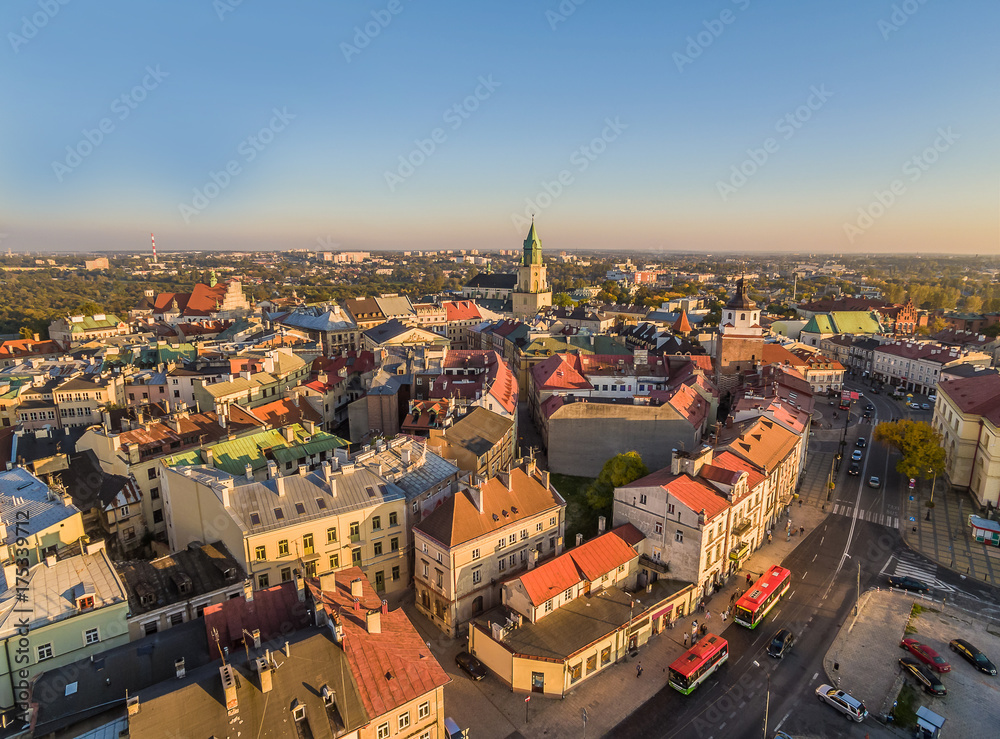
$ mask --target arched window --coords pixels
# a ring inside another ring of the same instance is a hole
[[[741,313],[741,317],[740,319],[741,321],[745,321],[746,319],[746,315],[745,313]]]

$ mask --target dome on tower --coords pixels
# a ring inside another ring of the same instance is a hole
[[[737,283],[736,293],[726,304],[725,308],[736,310],[753,310],[757,308],[757,304],[746,295],[744,280],[742,276]]]

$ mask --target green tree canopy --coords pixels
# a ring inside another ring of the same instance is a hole
[[[617,455],[606,462],[603,467],[601,472],[586,492],[587,501],[593,510],[610,508],[614,499],[614,490],[649,474],[649,473],[638,452],[630,451]]]
[[[568,293],[562,292],[554,294],[552,301],[553,305],[557,307],[561,307],[565,308],[573,306],[574,302]]]
[[[895,469],[904,477],[928,479],[944,472],[946,452],[942,445],[942,436],[926,422],[919,422],[908,419],[879,423],[873,433],[873,439],[898,451],[902,456]]]

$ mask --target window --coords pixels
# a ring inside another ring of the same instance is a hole
[[[374,543],[373,547],[374,551],[374,556],[378,557],[383,554],[383,546],[381,541],[379,541]]]
[[[266,560],[266,546],[257,546],[255,549],[255,559],[258,561]]]
[[[169,620],[171,626],[176,626],[181,625],[184,621],[184,617],[183,613],[175,613],[170,615]]]
[[[333,569],[337,569],[339,566],[339,554],[331,554],[329,558],[330,568]]]
[[[153,519],[154,523],[163,523],[163,513],[161,509],[158,509],[153,511]]]
[[[472,559],[475,560],[480,558],[480,549],[477,548],[472,551]]]
[[[381,529],[381,521],[380,516],[372,516],[372,530],[376,531]]]
[[[423,719],[428,717],[430,713],[430,709],[429,702],[424,702],[418,706],[418,720]]]
[[[546,613],[551,612],[553,609],[553,602],[550,598],[545,604],[544,609]]]
[[[564,600],[571,600],[573,597],[573,589],[572,587],[568,589],[567,589],[564,594]]]
[[[669,503],[667,507],[667,511],[668,515],[673,515],[675,512],[675,507],[673,503]]]
[[[308,533],[303,535],[303,542],[304,554],[309,555],[314,553],[314,538],[312,533]]]
[[[327,529],[327,543],[335,543],[337,540],[336,527],[332,527]]]
[[[607,646],[602,650],[601,655],[601,665],[603,666],[609,664],[611,660],[611,647]]]
[[[683,543],[683,531],[679,529],[675,531],[675,541],[679,543]]]
[[[388,520],[388,526],[393,527],[398,525],[398,514],[395,512],[390,512]]]
[[[502,538],[501,538],[498,543],[498,547],[496,548],[500,549],[504,548],[506,545],[506,539]]]
[[[392,537],[390,540],[390,550],[393,552],[397,552],[399,549],[399,541],[398,537]]]
[[[506,569],[506,559],[502,558],[498,560],[498,571],[503,573]]]
[[[540,522],[536,524],[536,532],[538,532],[542,531],[543,527],[543,523]]]
[[[158,629],[158,623],[154,620],[143,624],[143,631],[145,636],[151,635],[157,633]]]
[[[360,541],[360,526],[358,522],[354,522],[350,524],[349,533],[351,543],[356,543]]]
[[[250,520],[251,524],[256,526],[260,525],[261,521],[259,513],[250,513]]]
[[[595,653],[587,658],[586,665],[586,669],[588,674],[589,674],[597,670],[597,654]]]
[[[359,547],[352,550],[352,565],[357,566],[361,566],[362,562],[362,551]]]
[[[388,739],[390,735],[390,730],[388,722],[386,722],[378,726],[377,731],[377,739]]]
[[[392,567],[391,573],[391,577],[392,581],[398,581],[400,578],[400,568],[398,565]]]
[[[481,574],[482,576],[481,570],[477,569],[472,571],[472,580],[474,584],[479,584],[481,581]]]
[[[660,535],[663,533],[663,523],[660,521],[656,521],[654,524],[654,530],[655,534]]]
[[[265,589],[269,587],[269,578],[267,573],[262,573],[258,575],[258,589]]]
[[[273,511],[276,520],[283,520],[284,516],[283,510],[280,508],[274,508]]]
[[[641,505],[646,505],[647,503],[647,496],[644,494],[640,494],[639,499],[640,506]]]
[[[514,544],[516,544],[517,540],[517,534],[513,533],[509,535],[509,543],[513,545]]]
[[[292,577],[292,572],[290,567],[285,567],[280,570],[280,580],[282,583],[291,581]]]
[[[436,584],[438,588],[443,588],[443,572],[439,569],[435,569],[436,579]]]
[[[574,665],[570,666],[570,672],[571,682],[575,682],[574,683],[580,679],[582,674],[582,662]]]
[[[157,471],[155,467],[150,467],[147,472],[147,480],[153,480],[157,478]]]
[[[95,644],[100,642],[99,628],[92,628],[88,629],[84,632],[84,644],[87,645]]]
[[[158,487],[154,487],[150,489],[151,500],[158,500],[160,497],[160,493]]]
[[[526,540],[528,537],[528,533],[527,529],[523,529],[525,530],[522,530],[520,536],[521,540]]]
[[[551,526],[555,526],[556,524],[556,517],[551,517],[550,520],[549,525]]]
[[[402,731],[409,727],[410,723],[410,716],[409,711],[399,714],[398,721],[398,730]]]
[[[384,577],[384,571],[377,571],[375,574],[375,588],[377,592],[383,592],[385,588]]]
[[[285,556],[289,554],[289,544],[288,540],[280,540],[278,543],[278,556]]]

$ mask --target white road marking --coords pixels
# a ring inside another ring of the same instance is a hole
[[[825,535],[824,537],[821,537],[820,545],[822,545],[825,539]]]
[[[817,554],[815,554],[811,561],[814,562],[818,556],[818,552]]]
[[[811,680],[815,680],[818,676],[819,675],[818,671],[812,676]]]

